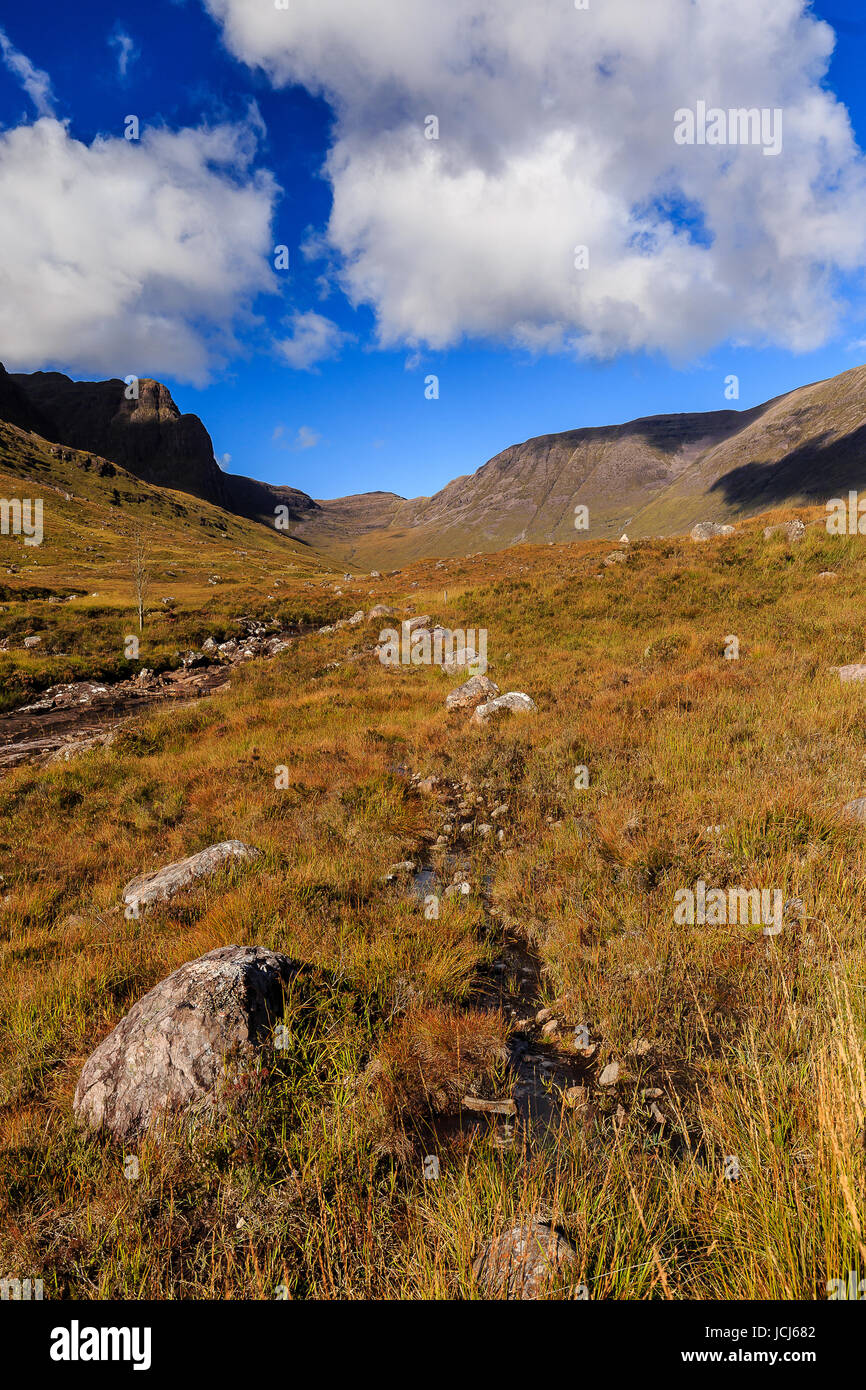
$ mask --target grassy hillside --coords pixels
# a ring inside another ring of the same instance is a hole
[[[1,1265],[11,1275],[43,1278],[46,1297],[252,1298],[475,1297],[472,1261],[481,1241],[519,1214],[542,1213],[572,1237],[591,1298],[825,1298],[827,1281],[864,1265],[864,1185],[864,832],[840,813],[848,799],[866,793],[865,685],[842,685],[828,667],[865,658],[863,540],[830,538],[817,527],[793,550],[749,524],[726,542],[646,541],[607,567],[599,544],[516,549],[470,561],[416,564],[388,582],[392,601],[455,626],[487,628],[491,678],[536,699],[538,714],[484,729],[445,716],[446,679],[435,668],[382,668],[359,630],[302,638],[279,659],[234,671],[231,688],[189,709],[161,711],[129,724],[113,746],[62,765],[14,770],[1,783],[3,896],[0,906]],[[233,941],[278,947],[308,966],[287,1006],[291,1044],[257,1089],[209,1131],[136,1150],[141,1172],[128,1178],[122,1148],[78,1132],[69,1105],[81,1063],[137,998],[182,962]],[[473,1127],[461,1096],[509,1094],[501,1049],[516,1033],[581,1073],[586,1103],[566,1108],[551,1084],[554,1129],[547,1143],[497,1119]],[[445,899],[434,921],[405,881],[382,882],[390,865],[409,856],[452,875],[436,844],[451,804],[413,789],[412,771],[460,784],[468,821],[504,803],[503,838],[468,834],[458,855],[473,891]],[[262,848],[264,860],[131,922],[117,906],[129,878],[231,836]],[[803,916],[769,939],[756,926],[676,926],[674,894],[702,879],[715,886],[776,887],[803,904]],[[559,1022],[553,1041],[484,1001],[503,922],[541,970],[537,999]],[[190,609],[204,599],[189,545],[161,553]],[[272,558],[268,537],[255,552],[260,578],[233,578],[232,603],[253,604]],[[102,569],[87,569],[87,586],[124,601],[115,541]],[[250,536],[205,541],[221,572]],[[283,565],[289,607],[310,591]],[[439,1180],[424,1180],[423,1158],[440,1157]],[[739,637],[739,661],[723,656],[730,635]],[[589,789],[575,789],[576,767],[589,768]],[[616,1060],[619,1075],[603,1086],[602,1069]],[[288,768],[288,787],[275,788],[276,767]]]
[[[0,498],[42,498],[44,539],[40,545],[26,545],[22,536],[0,535],[0,644],[0,709],[44,686],[85,676],[114,677],[131,674],[142,664],[159,669],[172,661],[175,651],[197,645],[237,615],[274,616],[288,622],[324,621],[334,610],[326,598],[326,584],[337,582],[317,553],[277,531],[234,516],[189,495],[146,484],[113,463],[81,451],[55,448],[39,437],[0,422]],[[130,557],[136,533],[141,533],[151,575],[139,664],[124,660],[124,636],[138,631]],[[40,636],[38,647],[24,649],[26,636]]]

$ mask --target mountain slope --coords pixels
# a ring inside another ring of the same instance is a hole
[[[615,426],[587,428],[535,438],[502,451],[472,475],[456,479],[431,498],[420,498],[395,506],[393,519],[385,527],[346,526],[346,499],[324,503],[301,519],[297,530],[314,544],[334,545],[327,533],[331,518],[342,512],[346,533],[342,557],[359,565],[495,550],[518,543],[616,537],[625,529],[634,537],[684,532],[700,519],[731,520],[784,504],[820,503],[851,488],[866,488],[866,367],[860,366],[829,380],[800,388],[751,409],[650,417]],[[589,508],[589,532],[574,530],[574,508],[581,503]]]
[[[67,446],[111,459],[145,482],[189,493],[223,510],[273,527],[280,507],[288,507],[289,531],[294,540],[341,563],[365,569],[400,565],[426,556],[441,557],[501,549],[514,544],[616,537],[625,529],[634,537],[687,531],[698,519],[731,520],[779,505],[815,503],[866,484],[866,367],[858,367],[836,377],[797,389],[751,409],[655,416],[613,426],[591,427],[538,437],[505,449],[472,474],[454,479],[432,497],[405,499],[392,493],[376,492],[316,501],[301,490],[223,473],[215,461],[210,436],[198,416],[181,414],[164,385],[142,378],[137,401],[127,401],[123,381],[75,382],[59,373],[0,374],[0,418]],[[575,507],[589,508],[589,532],[575,529]]]

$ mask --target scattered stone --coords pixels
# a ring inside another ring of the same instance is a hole
[[[693,527],[690,533],[690,538],[696,542],[704,541],[713,538],[733,534],[735,529],[732,525],[721,524],[712,522],[700,522]]]
[[[639,1038],[633,1041],[629,1049],[629,1055],[639,1057],[644,1056],[651,1051],[652,1045],[649,1040],[643,1038]]]
[[[376,604],[370,611],[367,616],[368,622],[390,617],[396,616],[395,610],[385,604]]]
[[[839,676],[841,682],[859,682],[866,681],[866,664],[853,663],[837,668]]]
[[[579,1109],[585,1107],[589,1102],[589,1092],[587,1088],[583,1086],[571,1086],[563,1093],[563,1102],[566,1107],[572,1109]]]
[[[763,531],[763,539],[768,540],[780,534],[790,544],[796,543],[802,540],[806,533],[806,526],[801,519],[793,519],[786,522],[765,527]]]
[[[859,823],[866,823],[866,797],[859,797],[851,801],[845,806],[844,811],[845,815],[851,819]]]
[[[511,712],[515,713],[526,714],[537,712],[537,706],[529,696],[522,692],[509,692],[478,705],[475,709],[470,722],[476,724],[485,725],[492,719]]]
[[[618,1079],[620,1067],[618,1062],[612,1061],[605,1066],[599,1077],[599,1086],[613,1086]]]
[[[249,1083],[261,1051],[270,1041],[272,1025],[283,1012],[283,988],[299,968],[287,957],[259,947],[229,945],[183,965],[139,1000],[84,1064],[72,1104],[77,1117],[96,1131],[105,1128],[117,1138],[129,1141],[174,1112],[212,1112],[231,1088]]]
[[[823,571],[818,574],[818,579],[829,579],[834,580],[838,578],[838,574],[836,572],[828,571]]]
[[[486,1297],[504,1297],[510,1299],[534,1300],[547,1294],[555,1294],[561,1297],[577,1273],[578,1260],[576,1248],[548,1224],[536,1218],[514,1226],[485,1243],[473,1266],[473,1274]]]
[[[449,692],[445,702],[446,709],[450,711],[458,711],[466,709],[474,709],[482,703],[487,702],[499,695],[499,687],[485,676],[481,675],[476,675],[464,684]]]
[[[543,1025],[541,1032],[543,1038],[552,1039],[558,1036],[559,1032],[558,1019],[552,1018]]]
[[[396,864],[392,865],[384,879],[385,884],[391,882],[400,876],[414,873],[418,870],[415,861],[407,860]]]
[[[611,565],[624,562],[626,558],[625,552],[619,551],[612,552],[605,557],[602,562],[604,566],[611,566]]]
[[[42,640],[41,636],[37,635],[24,638],[24,647],[27,649],[33,648],[41,644]]]
[[[261,852],[244,844],[238,840],[230,840],[212,846],[181,861],[170,864],[159,870],[132,880],[123,890],[123,900],[132,911],[136,912],[157,902],[166,901],[199,878],[211,876],[233,860],[249,861],[258,858]]]
[[[468,1095],[463,1097],[461,1104],[464,1109],[477,1112],[504,1115],[516,1115],[517,1109],[515,1101],[511,1098],[496,1100],[490,1100]]]

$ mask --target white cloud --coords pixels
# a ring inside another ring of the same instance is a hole
[[[271,441],[278,449],[296,452],[316,447],[320,443],[322,435],[307,425],[301,425],[291,441],[284,440],[285,426],[280,423],[275,426],[272,434]]]
[[[313,311],[293,313],[287,321],[292,329],[289,338],[275,340],[275,348],[288,364],[296,369],[312,370],[319,362],[337,357],[344,343],[351,340],[351,335],[344,332],[331,320]]]
[[[54,100],[50,76],[33,65],[29,58],[13,46],[5,32],[0,28],[0,60],[7,69],[16,79],[32,102],[39,116],[54,114]]]
[[[237,332],[254,322],[251,306],[257,293],[276,287],[269,265],[271,213],[277,190],[271,175],[251,169],[256,143],[255,122],[175,131],[142,128],[141,141],[98,137],[90,146],[73,139],[63,123],[47,118],[0,133],[0,357],[11,370],[33,370],[50,364],[102,375],[167,375],[201,384],[238,346]]]
[[[609,0],[578,11],[569,0],[367,0],[294,0],[286,11],[244,0],[204,0],[223,25],[229,50],[279,84],[299,82],[328,99],[337,114],[336,135],[326,164],[335,197],[326,239],[341,261],[341,283],[352,301],[374,307],[381,343],[442,348],[466,335],[520,343],[534,351],[558,350],[605,355],[625,350],[660,349],[675,357],[702,351],[725,339],[809,349],[828,337],[837,321],[832,275],[861,266],[866,258],[866,182],[845,109],[822,86],[834,37],[809,11],[807,0],[728,0],[725,5],[677,0]],[[784,111],[784,149],[772,160],[753,147],[679,146],[673,141],[674,112],[700,100],[712,106],[778,108]],[[576,245],[590,247],[590,269],[574,268]],[[439,141],[424,139],[425,117],[439,118]]]
[[[119,22],[108,39],[108,44],[117,50],[117,57],[118,73],[121,79],[125,78],[129,67],[140,55],[140,51],[132,38],[122,27]]]
[[[321,435],[306,425],[303,425],[298,428],[294,447],[298,450],[304,450],[315,447],[321,442]]]

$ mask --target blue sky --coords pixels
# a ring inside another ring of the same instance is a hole
[[[238,239],[249,224],[264,275],[248,262],[238,271],[236,242],[214,248],[214,275],[185,298],[161,270],[150,231],[147,297],[166,297],[163,338],[151,344],[145,320],[123,337],[132,315],[117,287],[122,259],[106,293],[77,231],[66,271],[83,285],[88,305],[54,325],[51,315],[52,278],[28,260],[40,244],[39,220],[6,262],[10,282],[38,273],[39,323],[23,336],[25,307],[0,326],[0,357],[10,370],[61,369],[75,376],[149,374],[166,380],[180,408],[200,414],[231,471],[300,487],[318,498],[383,488],[409,496],[431,493],[510,444],[540,434],[666,412],[742,408],[865,361],[861,246],[848,244],[863,210],[860,166],[852,155],[811,181],[816,206],[835,200],[832,224],[815,230],[796,170],[821,157],[826,137],[806,127],[779,161],[754,157],[725,224],[704,172],[689,185],[708,190],[707,210],[679,202],[664,213],[679,247],[658,251],[658,273],[616,306],[607,292],[556,325],[557,282],[537,273],[530,240],[559,215],[553,192],[565,170],[595,169],[581,196],[590,204],[606,191],[619,120],[640,121],[640,112],[622,115],[630,79],[628,41],[602,36],[612,62],[593,67],[616,101],[562,114],[582,126],[579,146],[560,167],[545,164],[549,124],[528,144],[525,119],[512,130],[500,94],[520,56],[489,45],[469,74],[453,75],[459,44],[444,48],[441,87],[420,62],[416,89],[397,89],[379,56],[350,34],[338,56],[332,31],[303,30],[295,46],[257,31],[228,37],[224,25],[262,0],[213,0],[212,13],[195,1],[156,0],[130,11],[96,0],[73,12],[55,0],[4,19],[6,63],[0,63],[0,128],[10,135],[34,124],[41,106],[81,148],[122,139],[125,117],[134,112],[145,130],[237,129],[254,144],[226,177],[249,191],[249,201],[224,220]],[[807,49],[784,78],[792,105],[818,90],[832,93],[847,111],[858,145],[866,140],[866,22],[855,0],[832,0],[811,10],[836,28],[836,47],[824,77]],[[421,121],[438,99],[456,139],[440,181],[405,194],[420,201],[416,224],[404,215],[405,168],[392,153],[411,107]],[[526,194],[502,186],[502,215],[487,234],[491,265],[471,235],[478,207],[452,176],[491,176],[526,156],[536,160],[540,222],[524,228]],[[803,210],[800,227],[772,226],[775,249],[754,238],[749,208],[772,203],[784,177],[786,202]],[[175,298],[179,334],[213,345],[216,321],[223,338],[205,365],[186,368],[167,346]],[[326,324],[324,356],[304,366],[304,351],[279,349],[290,335],[292,315]],[[719,249],[711,297],[689,290],[708,279],[699,262],[704,221]],[[764,278],[768,302],[791,301],[762,342],[761,300],[750,291]],[[35,210],[52,239],[62,234],[65,192]],[[548,54],[537,89],[554,109],[570,83],[552,72]],[[341,214],[325,245],[335,186],[322,167],[337,147]],[[17,199],[36,198],[25,182],[28,152],[6,165]],[[611,251],[610,285],[625,285],[634,271],[623,250]],[[223,231],[222,193],[205,182],[215,237]],[[165,159],[154,149],[146,189],[152,202]],[[119,213],[118,232],[135,264],[137,222],[125,227]],[[750,101],[771,107],[780,100],[769,77]],[[810,298],[817,283],[832,287],[833,314]],[[22,55],[50,84],[45,99],[22,66]],[[290,271],[272,270],[272,248],[289,247]],[[424,237],[441,218],[442,260]],[[387,23],[387,2],[377,0],[368,27]],[[425,377],[439,376],[439,399],[425,400]],[[381,203],[368,192],[377,169],[384,170]],[[739,377],[739,400],[725,400],[725,378]],[[532,69],[523,72],[525,100],[533,111]],[[500,240],[514,243],[513,282]],[[806,241],[807,254],[786,244],[787,232]],[[593,148],[595,109],[603,138],[601,152]],[[137,152],[112,144],[118,159],[141,159]],[[784,51],[791,52],[803,37],[793,26]],[[745,54],[755,48],[754,36],[741,34]],[[770,10],[769,0],[751,0],[751,10]],[[659,65],[658,90],[670,79]],[[576,38],[575,63],[586,50]]]

